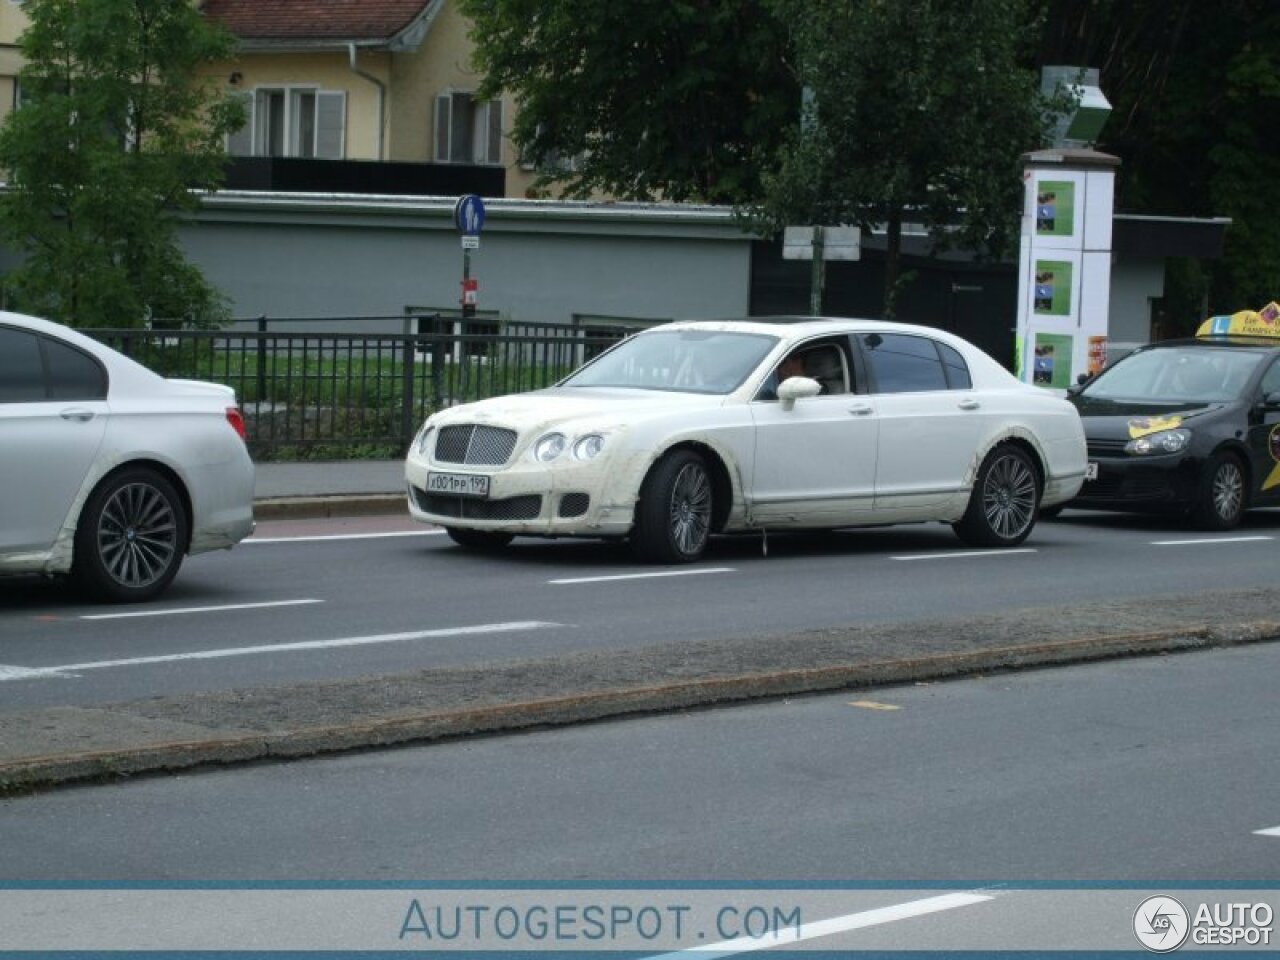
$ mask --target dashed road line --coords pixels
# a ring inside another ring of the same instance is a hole
[[[663,571],[618,575],[610,575],[587,577],[554,579],[546,582],[557,585],[593,583],[698,575],[702,574],[729,573],[737,572],[735,568],[721,567],[709,567],[667,571]]]
[[[1036,548],[1015,548],[1013,549],[997,549],[991,550],[937,553],[910,555],[900,555],[892,556],[891,559],[902,561],[965,559],[988,557],[1001,557],[1022,554],[1037,553]]]
[[[319,599],[308,598],[277,601],[161,609],[103,614],[83,615],[78,619],[90,621],[125,619],[248,610],[318,604],[325,602]]]
[[[1151,545],[1158,546],[1173,546],[1254,542],[1274,540],[1272,536],[1264,535],[1214,538],[1202,538],[1155,541],[1151,541]]]
[[[275,654],[381,644],[472,635],[518,632],[559,627],[564,624],[538,621],[520,621],[475,625],[471,626],[300,642],[215,649],[163,655],[42,667],[26,667],[0,664],[0,681],[58,677],[63,677],[93,670],[267,654]]]
[[[309,535],[278,537],[251,537],[241,541],[241,545],[319,542],[324,541],[342,541],[407,537],[436,536],[445,534],[444,530],[414,530],[371,533],[324,535]]]

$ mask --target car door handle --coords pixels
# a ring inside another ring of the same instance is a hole
[[[69,421],[84,422],[91,421],[95,415],[93,411],[83,408],[70,408],[60,411],[61,418]]]
[[[868,404],[857,404],[849,408],[849,413],[859,416],[865,416],[874,412],[872,406]]]
[[[958,407],[963,410],[973,410],[978,409],[982,406],[979,400],[971,398],[967,398],[958,402]]]

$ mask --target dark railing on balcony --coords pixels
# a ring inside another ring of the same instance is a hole
[[[632,331],[623,328],[589,329],[574,326],[528,325],[516,331],[480,321],[478,327],[498,332],[462,332],[469,327],[449,318],[430,317],[359,318],[359,323],[396,321],[422,333],[290,332],[268,329],[280,320],[256,320],[257,329],[187,330],[91,330],[90,334],[165,377],[219,382],[233,388],[245,417],[249,449],[259,460],[402,456],[423,420],[435,411],[463,402],[548,387]],[[309,327],[338,321],[307,319]],[[350,331],[355,320],[342,325]]]

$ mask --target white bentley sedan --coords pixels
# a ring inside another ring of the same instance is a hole
[[[0,574],[71,574],[93,597],[125,603],[152,599],[174,579],[185,555],[233,546],[253,531],[254,468],[244,442],[244,423],[231,388],[211,383],[164,379],[117,352],[69,328],[33,317],[0,312],[0,547]]]
[[[1073,498],[1083,482],[1087,453],[1079,415],[1063,397],[1020,382],[967,341],[935,329],[871,320],[775,319],[670,323],[635,335],[609,350],[552,388],[453,407],[429,417],[412,444],[406,464],[410,512],[417,520],[442,525],[459,545],[476,548],[504,547],[514,536],[629,538],[641,560],[669,563],[690,562],[702,556],[711,534],[934,521],[949,523],[966,544],[1003,548],[1021,543],[1035,526],[1038,510]]]

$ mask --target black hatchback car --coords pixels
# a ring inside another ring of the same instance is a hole
[[[1204,529],[1223,530],[1236,526],[1247,508],[1280,504],[1280,338],[1212,335],[1155,344],[1136,350],[1068,394],[1081,414],[1087,441],[1088,465],[1085,484],[1067,507],[1184,514]]]

